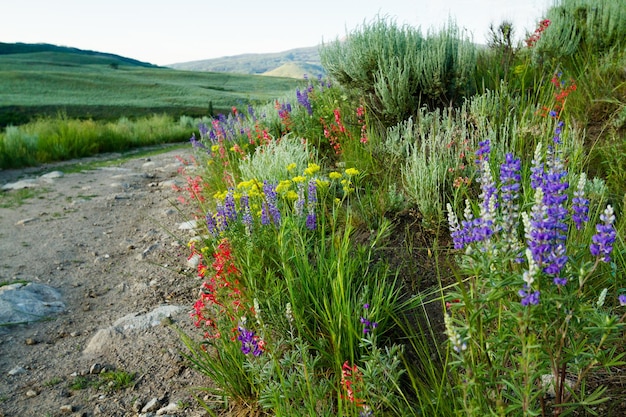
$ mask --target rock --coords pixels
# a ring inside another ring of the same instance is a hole
[[[10,376],[14,376],[24,374],[26,373],[26,369],[25,369],[21,366],[17,366],[9,371],[8,374]]]
[[[22,219],[16,222],[15,224],[16,226],[20,226],[33,222],[37,220],[37,218],[25,218],[27,219]]]
[[[27,338],[26,340],[25,338],[25,344],[28,345],[33,345],[37,344],[37,341],[36,340],[31,338]]]
[[[26,396],[30,398],[37,396],[39,394],[35,391],[33,390],[29,390],[26,392]]]
[[[157,397],[153,398],[142,408],[141,412],[144,413],[153,412],[159,409],[159,401]]]
[[[142,260],[146,258],[149,254],[156,250],[159,246],[159,244],[158,243],[154,243],[148,247],[140,254],[136,256],[137,261],[138,260]]]
[[[177,404],[175,403],[169,403],[168,405],[164,407],[159,409],[156,413],[157,416],[165,415],[166,414],[175,414],[179,412],[180,410]]]
[[[546,394],[548,398],[555,398],[556,394],[554,384],[554,375],[550,374],[541,375],[541,383],[543,386],[547,386]],[[574,381],[566,377],[563,382],[571,389],[574,385]]]
[[[10,324],[25,323],[37,321],[65,311],[66,309],[65,305],[61,300],[61,294],[53,288],[42,284],[34,283],[22,284],[24,283],[18,283],[0,287],[0,324]]]
[[[33,188],[39,186],[39,182],[35,179],[24,179],[26,180],[22,180],[12,183],[8,183],[2,186],[2,190],[4,191],[13,190],[18,190],[28,188]]]
[[[68,414],[73,412],[74,411],[74,407],[71,405],[64,405],[60,407],[60,412],[64,414]]]
[[[153,327],[160,326],[163,319],[185,310],[185,307],[172,305],[163,305],[147,313],[131,313],[115,321],[112,326],[107,328],[98,330],[89,342],[83,352],[86,355],[96,355],[100,354],[116,344],[119,343],[127,337],[132,337],[132,332],[139,331],[144,331]]]
[[[45,180],[51,180],[61,178],[65,175],[64,174],[62,171],[52,171],[41,176],[40,178],[44,179]]]
[[[180,224],[178,228],[180,230],[194,230],[198,227],[197,222],[196,220],[189,220],[191,221],[186,221]]]
[[[94,363],[90,368],[89,374],[98,374],[100,373],[102,369],[102,365],[98,363]]]

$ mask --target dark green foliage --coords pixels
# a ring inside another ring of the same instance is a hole
[[[537,43],[535,51],[539,60],[554,59],[563,59],[583,53],[603,54],[614,48],[624,48],[626,37],[626,10],[623,0],[563,0],[560,4],[548,10],[546,18],[550,20],[550,26],[543,34]]]
[[[345,41],[336,41],[322,48],[320,53],[323,64],[328,74],[356,96],[364,98],[368,107],[384,126],[390,126],[415,114],[421,106],[444,107],[457,103],[471,92],[469,86],[475,66],[476,49],[468,40],[462,38],[456,25],[452,23],[441,31],[423,37],[419,30],[406,26],[400,27],[393,22],[380,18],[350,33]]]

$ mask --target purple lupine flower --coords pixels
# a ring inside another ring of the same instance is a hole
[[[314,230],[316,227],[316,215],[315,211],[317,200],[317,186],[315,180],[311,180],[308,184],[307,205],[308,214],[306,221],[306,227],[310,230]]]
[[[190,138],[190,142],[193,148],[205,148],[205,145],[195,137],[195,133],[192,133],[192,137]]]
[[[505,161],[500,168],[501,200],[503,204],[503,211],[502,228],[505,234],[505,238],[511,249],[518,249],[517,239],[515,232],[519,217],[519,206],[517,203],[521,186],[520,184],[521,178],[520,172],[521,168],[521,160],[514,157],[511,153],[507,153],[505,157]]]
[[[311,115],[313,114],[313,111],[311,103],[308,96],[308,92],[309,90],[300,91],[299,89],[296,89],[296,95],[298,103],[305,108],[308,114]]]
[[[243,211],[242,217],[242,221],[244,224],[247,233],[250,234],[252,233],[253,224],[253,220],[249,203],[249,196],[246,194],[242,194],[240,198],[240,206],[242,213]]]
[[[216,203],[216,213],[215,218],[218,232],[222,232],[228,228],[228,222],[229,220],[227,216],[227,211],[225,205],[221,203]]]
[[[596,233],[592,238],[592,242],[590,246],[590,251],[592,255],[597,257],[604,262],[610,262],[610,254],[613,248],[613,244],[616,238],[616,232],[613,225],[615,218],[613,210],[611,205],[607,205],[605,211],[600,216],[600,220],[603,222],[596,225]]]
[[[304,183],[298,181],[297,186],[297,195],[298,197],[294,205],[295,213],[298,216],[302,216],[304,212],[305,201],[304,188]]]
[[[198,129],[200,133],[201,137],[201,138],[205,138],[208,133],[209,130],[206,124],[204,123],[199,123],[198,125]]]
[[[557,124],[557,126],[555,129],[555,135],[553,138],[554,145],[555,144],[559,144],[561,143],[561,139],[562,127],[564,126],[564,122],[563,121],[559,121]]]
[[[626,294],[622,294],[618,296],[618,300],[621,306],[625,306],[626,304]]]
[[[257,336],[255,336],[255,332],[246,329],[243,325],[239,325],[238,328],[239,335],[238,335],[237,339],[242,343],[241,350],[245,355],[251,353],[255,356],[259,357],[262,353],[262,349],[259,345],[259,341]]]
[[[537,305],[540,300],[540,291],[534,291],[525,284],[523,289],[519,290],[518,294],[522,297],[521,304],[524,306],[533,305]]]
[[[237,214],[234,197],[232,189],[229,189],[225,197],[224,202],[224,216],[227,221],[236,220],[237,218]]]
[[[366,334],[372,331],[378,327],[378,323],[377,322],[373,322],[368,319],[365,317],[360,317],[360,321],[363,326],[363,333]],[[364,310],[368,310],[370,306],[367,302],[363,306]]]
[[[589,220],[588,214],[589,210],[589,200],[585,198],[584,194],[584,190],[586,182],[586,177],[585,173],[581,173],[574,196],[572,200],[572,206],[571,208],[572,212],[571,216],[577,230],[580,230],[582,228],[582,224],[588,222]]]
[[[263,185],[263,192],[265,197],[264,202],[262,208],[262,217],[261,224],[266,225],[272,221],[277,228],[280,224],[281,219],[281,215],[279,210],[277,206],[277,202],[276,185],[271,183],[266,180]]]
[[[488,160],[489,160],[490,148],[490,140],[487,140],[479,142],[479,148],[475,153],[476,158],[477,156],[477,162],[483,159]]]
[[[218,231],[217,230],[217,223],[213,214],[211,211],[207,211],[205,218],[205,219],[209,233],[213,235],[217,235]]]
[[[565,279],[558,277],[568,258],[565,251],[568,227],[565,221],[569,212],[565,206],[568,197],[566,191],[570,185],[564,180],[567,174],[563,166],[563,163],[557,152],[553,147],[548,147],[547,171],[544,178],[543,191],[543,202],[546,207],[547,218],[545,220],[544,226],[549,235],[548,237],[549,247],[547,261],[544,271],[550,275],[555,276],[554,280],[557,285],[564,285]]]

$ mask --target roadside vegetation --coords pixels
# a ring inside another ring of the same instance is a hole
[[[199,332],[182,336],[190,363],[199,371],[197,398],[212,415],[341,416],[509,416],[622,415],[624,396],[618,380],[624,369],[624,319],[626,315],[624,220],[625,192],[626,68],[624,5],[612,1],[565,0],[548,10],[522,44],[514,45],[510,23],[493,26],[489,48],[477,49],[451,23],[439,32],[426,34],[379,18],[352,31],[344,41],[325,45],[321,58],[329,79],[308,79],[309,84],[264,106],[240,107],[199,127],[191,142],[198,152],[188,164],[187,184],[180,189],[180,208],[196,221],[198,234],[189,241],[189,259],[202,283],[192,315]]]

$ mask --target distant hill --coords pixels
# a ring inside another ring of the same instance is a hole
[[[158,66],[152,64],[113,54],[75,48],[42,43],[35,44],[17,43],[4,43],[0,42],[0,55],[44,53],[62,53],[66,54],[67,64],[76,64],[85,65],[90,64],[129,65],[148,68],[157,68]]]
[[[316,76],[324,73],[317,46],[315,47],[299,48],[277,53],[253,54],[246,54],[203,60],[171,64],[166,67],[182,70],[195,71],[227,72],[231,73],[265,75],[297,78],[301,78],[305,75]]]
[[[183,71],[154,65],[117,55],[44,44],[12,44],[0,43],[0,127],[21,124],[40,116],[64,114],[69,117],[103,119],[113,119],[165,113],[174,116],[183,115],[197,117],[230,112],[233,106],[266,103],[281,95],[295,91],[304,82],[286,76],[264,77],[266,76],[219,72]]]

